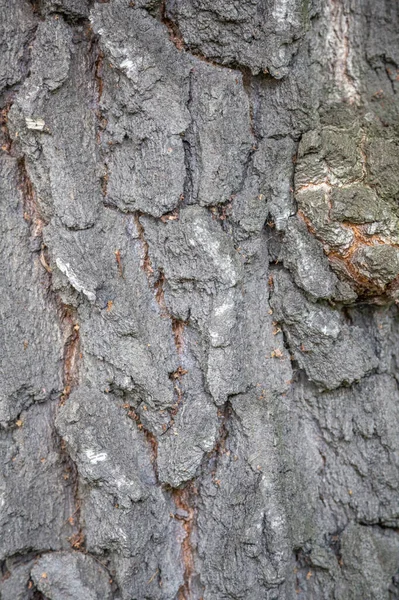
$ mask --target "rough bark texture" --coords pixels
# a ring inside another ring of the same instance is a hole
[[[2,600],[392,600],[399,597],[399,326],[399,104],[399,3],[395,0],[165,0],[0,0],[0,101],[1,114],[0,243],[1,316],[0,373],[0,596]]]

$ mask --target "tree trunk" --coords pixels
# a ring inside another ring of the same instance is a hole
[[[0,564],[1,600],[391,600],[399,597],[399,325],[399,104],[399,3],[393,0],[79,0],[0,0],[1,228]]]

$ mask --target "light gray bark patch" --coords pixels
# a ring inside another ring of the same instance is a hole
[[[15,2],[9,3],[2,3],[0,7],[0,92],[8,87],[10,88],[15,84],[20,81],[27,71],[27,57],[26,46],[31,39],[35,29],[36,23],[31,6],[23,0],[15,0]]]
[[[154,598],[173,598],[181,583],[181,570],[179,566],[179,547],[175,540],[180,533],[180,525],[169,515],[173,510],[173,505],[169,497],[158,487],[151,456],[151,447],[147,442],[143,431],[138,430],[135,422],[129,419],[121,401],[116,400],[112,394],[104,394],[94,388],[82,387],[73,393],[57,419],[57,427],[67,443],[71,454],[77,464],[82,482],[81,492],[84,498],[83,516],[87,549],[94,552],[110,550],[117,567],[117,581],[124,600],[139,595],[150,585],[148,581],[157,570],[162,573],[163,587],[159,587],[159,578],[155,576],[149,589]]]
[[[142,267],[142,247],[133,218],[124,216],[114,211],[104,210],[103,217],[95,227],[84,231],[73,231],[57,228],[54,223],[45,229],[46,243],[52,248],[51,256],[55,266],[65,274],[70,285],[79,292],[84,300],[79,310],[81,325],[80,332],[82,343],[87,353],[97,359],[96,366],[101,372],[102,390],[114,384],[128,391],[139,390],[140,395],[153,407],[164,408],[172,405],[174,400],[173,387],[169,374],[175,371],[178,365],[170,320],[164,318]],[[90,379],[100,377],[92,372],[87,375]]]
[[[30,576],[30,569],[32,566],[32,561],[27,561],[7,571],[1,583],[1,594],[2,600],[26,600],[28,589],[28,584]]]
[[[193,207],[182,208],[178,221],[169,221],[164,224],[158,221],[153,221],[145,217],[141,217],[150,248],[150,252],[154,259],[154,265],[164,271],[166,279],[171,285],[186,281],[198,282],[200,287],[208,288],[211,293],[216,286],[227,288],[235,286],[241,278],[241,260],[232,243],[231,239],[224,233],[205,208]],[[173,261],[175,255],[179,256],[179,261]]]
[[[279,454],[280,448],[276,440],[272,415],[274,403],[268,398],[269,413],[267,419],[262,417],[264,405],[262,399],[256,393],[234,397],[233,412],[228,413],[225,423],[226,433],[217,452],[210,460],[208,469],[204,472],[199,490],[198,532],[198,551],[201,567],[201,580],[205,585],[204,599],[221,599],[227,596],[279,598],[280,586],[284,580],[283,574],[288,557],[287,534],[287,524],[284,502],[280,488],[281,478],[276,475],[282,467]],[[246,577],[240,576],[244,570]]]
[[[375,527],[364,527],[352,524],[343,533],[341,545],[342,551],[343,571],[347,584],[347,598],[355,600],[362,598],[369,600],[380,597],[387,598],[390,590],[396,596],[397,588],[392,581],[397,572],[399,557],[397,541],[397,535],[392,531],[388,531]]]
[[[96,117],[92,109],[96,91],[93,81],[87,34],[82,25],[74,38],[74,30],[56,15],[39,24],[32,52],[31,76],[24,83],[10,112],[11,133],[27,156],[27,168],[37,193],[41,210],[46,219],[56,215],[65,226],[74,229],[84,229],[92,226],[96,220],[102,198],[99,173],[96,164]],[[43,128],[31,127],[30,122],[44,122]],[[67,105],[68,119],[64,118],[63,110]]]
[[[240,190],[251,150],[255,143],[255,139],[250,130],[249,114],[250,110],[248,97],[243,87],[242,74],[238,71],[224,69],[200,63],[193,68],[191,77],[190,112],[192,120],[192,132],[189,141],[192,146],[190,151],[195,155],[192,177],[194,198],[203,206],[214,205],[232,200],[235,193]]]
[[[184,192],[185,170],[183,136],[190,122],[190,116],[187,108],[191,62],[190,58],[180,54],[169,40],[166,29],[143,10],[132,10],[123,2],[115,2],[110,5],[97,6],[91,18],[105,57],[105,67],[107,75],[109,66],[117,70],[117,75],[109,74],[115,81],[115,85],[109,85],[106,77],[101,107],[103,116],[108,120],[102,138],[109,143],[104,148],[105,159],[108,169],[107,201],[124,211],[139,210],[157,217],[174,209],[178,204]],[[125,112],[126,102],[129,108]]]
[[[184,396],[183,403],[179,408],[172,427],[159,437],[158,456],[159,479],[173,487],[180,487],[182,483],[190,480],[195,476],[205,453],[209,452],[214,448],[217,431],[217,422],[216,409],[209,397],[204,394],[193,393],[192,386],[183,389]]]
[[[325,444],[322,450],[325,457],[323,492],[332,499],[335,514],[340,515],[341,523],[345,522],[345,515],[353,514],[357,520],[363,523],[374,524],[380,523],[386,526],[396,527],[398,522],[397,482],[399,465],[397,456],[398,450],[398,443],[394,424],[397,420],[398,406],[398,392],[396,383],[393,378],[386,374],[371,376],[349,388],[321,394],[314,397],[305,390],[304,395],[310,407],[310,411],[319,424]]]
[[[42,12],[51,14],[52,12],[56,12],[61,13],[73,19],[76,18],[89,17],[90,0],[41,0],[41,5],[40,7]]]
[[[32,579],[38,590],[53,600],[108,600],[112,599],[111,587],[109,582],[110,576],[96,559],[78,552],[56,552],[42,556],[36,563],[31,572]]]
[[[1,537],[0,550],[1,559],[17,554],[24,554],[34,548],[38,551],[58,550],[70,547],[68,538],[74,532],[67,520],[75,513],[74,499],[71,494],[68,472],[60,452],[59,441],[54,434],[54,419],[55,405],[50,403],[33,406],[21,414],[18,423],[12,432],[2,432],[0,445],[2,470],[0,475],[1,505],[0,525],[8,534]]]
[[[225,65],[242,65],[250,68],[253,73],[270,72],[273,77],[280,78],[287,74],[291,58],[297,47],[297,42],[303,34],[305,25],[308,18],[307,10],[301,2],[294,0],[277,3],[270,1],[260,3],[252,0],[248,3],[204,0],[200,2],[180,0],[171,0],[166,3],[166,15],[176,21],[188,49],[192,52],[197,52],[209,59]]]
[[[91,389],[81,387],[78,391],[74,392],[57,417],[57,428],[70,449],[71,456],[78,465],[80,474],[85,481],[101,486],[106,493],[117,498],[118,503],[123,506],[129,506],[131,502],[137,502],[146,497],[145,488],[141,480],[144,476],[144,483],[154,484],[154,476],[151,472],[151,466],[143,434],[140,434],[133,422],[129,422],[121,406],[117,407],[111,395],[107,395]],[[112,439],[111,433],[116,427],[119,431],[118,436]]]
[[[288,223],[282,246],[281,257],[285,266],[293,273],[296,284],[315,299],[319,298],[323,299],[356,300],[356,295],[348,286],[344,287],[330,268],[328,260],[323,251],[321,243],[309,233],[305,223],[296,218],[290,218]]]
[[[309,302],[298,290],[286,273],[280,271],[274,275],[275,291],[271,299],[271,303],[276,312],[276,318],[285,326],[291,350],[300,367],[304,368],[310,380],[315,382],[320,388],[333,389],[343,384],[348,384],[360,379],[374,370],[377,366],[377,358],[371,340],[366,339],[362,330],[358,327],[348,325],[340,312],[326,305]]]
[[[201,332],[201,349],[204,354],[202,368],[206,368],[206,374],[209,390],[218,406],[225,402],[229,393],[236,393],[242,389],[240,370],[234,345],[237,332],[236,316],[241,302],[241,293],[238,288],[243,276],[242,261],[230,239],[221,229],[206,209],[195,206],[183,208],[178,221],[169,221],[164,224],[142,217],[150,254],[154,267],[162,271],[166,279],[165,300],[171,311],[172,315],[185,321],[189,316],[191,324]]]
[[[150,123],[144,137],[132,143],[124,142],[113,150],[107,163],[109,171],[109,177],[107,191],[108,201],[117,206],[122,210],[139,210],[158,217],[176,208],[183,194],[184,178],[184,152],[181,136],[157,131]]]

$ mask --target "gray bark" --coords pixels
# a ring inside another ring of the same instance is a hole
[[[0,245],[1,315],[0,474],[0,596],[2,600],[391,600],[399,597],[399,327],[399,103],[399,3],[393,0],[59,0],[0,0],[0,105],[1,111]]]

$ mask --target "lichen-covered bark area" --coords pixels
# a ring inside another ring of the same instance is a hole
[[[165,0],[0,0],[0,107],[1,111],[0,242],[0,598],[10,600],[391,600],[399,597],[399,103],[399,3],[395,0]]]

